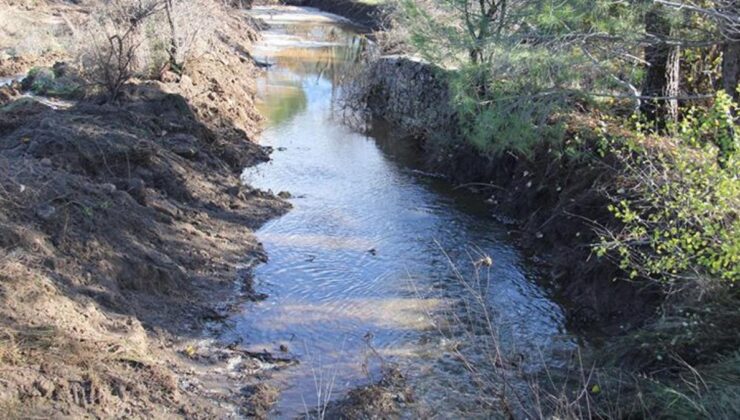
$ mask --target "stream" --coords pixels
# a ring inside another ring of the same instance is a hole
[[[265,190],[290,192],[293,210],[263,226],[257,233],[268,254],[270,261],[254,269],[255,288],[269,297],[263,301],[246,303],[232,321],[235,328],[226,333],[242,339],[244,347],[291,355],[301,363],[272,373],[269,378],[282,389],[272,415],[279,418],[296,418],[343,396],[351,389],[378,381],[386,365],[398,366],[416,395],[414,404],[408,404],[409,414],[448,418],[472,414],[479,390],[458,355],[467,354],[473,363],[486,361],[494,344],[517,361],[511,377],[515,387],[527,385],[519,376],[565,362],[578,341],[566,331],[563,311],[547,291],[534,264],[524,258],[510,238],[510,227],[496,220],[491,208],[478,196],[419,170],[417,151],[390,128],[378,123],[367,136],[347,128],[334,111],[342,74],[354,64],[367,40],[340,18],[310,9],[282,7],[257,7],[249,13],[270,24],[252,54],[271,65],[258,80],[259,108],[268,121],[260,143],[275,149],[270,162],[243,171],[243,182]]]

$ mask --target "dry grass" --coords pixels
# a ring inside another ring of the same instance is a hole
[[[150,0],[143,2],[132,0],[116,0],[95,9],[90,18],[76,31],[74,55],[89,81],[105,87],[114,98],[123,84],[133,77],[145,79],[159,79],[165,71],[170,70],[180,73],[186,68],[199,61],[213,50],[219,40],[221,25],[230,18],[223,4],[215,0],[172,0],[170,10],[162,0]]]
[[[39,3],[30,1],[22,2],[13,2],[12,5],[4,1],[0,1],[0,53],[5,53],[11,56],[25,55],[38,56],[50,52],[61,51],[67,46],[71,33],[65,21],[60,17],[56,17],[44,11],[38,12],[29,12],[28,8],[33,5],[26,5],[22,3]]]
[[[247,407],[249,407],[248,416],[259,419],[265,419],[269,418],[270,410],[277,401],[279,397],[280,390],[276,386],[263,382],[249,388],[249,395],[247,399]]]
[[[454,379],[452,386],[462,393],[469,402],[459,409],[458,416],[487,418],[499,416],[515,418],[549,419],[553,418],[568,419],[619,418],[628,411],[620,399],[629,388],[634,389],[634,377],[618,378],[611,373],[599,368],[576,347],[565,366],[553,367],[553,362],[540,350],[525,347],[514,338],[505,339],[487,296],[488,285],[492,283],[491,270],[494,261],[479,249],[470,249],[468,253],[471,267],[467,270],[459,266],[442,250],[457,282],[463,289],[463,296],[459,305],[452,306],[449,312],[428,314],[450,351],[466,372],[466,376]],[[423,410],[436,411],[434,407],[419,407]]]

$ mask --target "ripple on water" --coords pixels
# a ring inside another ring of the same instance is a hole
[[[505,227],[491,219],[487,207],[441,180],[416,171],[414,151],[400,150],[391,131],[379,131],[381,138],[355,133],[332,118],[332,100],[338,96],[340,73],[353,63],[349,51],[358,47],[357,36],[326,16],[291,8],[257,8],[254,14],[273,23],[256,51],[274,64],[259,83],[260,105],[270,118],[262,143],[280,149],[269,163],[245,170],[243,180],[260,188],[292,192],[294,209],[257,232],[271,260],[255,270],[256,285],[271,296],[265,301],[248,305],[235,319],[236,331],[251,348],[275,350],[284,343],[303,363],[276,374],[274,379],[284,387],[277,409],[282,417],[300,415],[315,399],[317,374],[333,378],[335,396],[377,377],[378,356],[400,364],[409,374],[421,400],[451,415],[467,401],[470,380],[459,360],[451,356],[461,345],[473,357],[484,358],[488,343],[485,336],[470,335],[483,318],[477,315],[468,318],[469,325],[457,325],[453,319],[465,319],[470,295],[460,278],[473,282],[483,291],[493,322],[509,352],[517,352],[531,370],[538,369],[537,358],[556,359],[574,344],[564,330],[562,311],[537,284],[537,276],[509,242]],[[476,271],[472,262],[486,255],[493,259],[493,268]]]

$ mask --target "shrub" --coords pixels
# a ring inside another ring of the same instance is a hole
[[[718,279],[733,282],[740,277],[740,160],[736,151],[738,143],[734,122],[730,112],[735,106],[722,91],[709,110],[691,110],[679,128],[675,139],[660,139],[665,143],[651,149],[637,147],[619,154],[626,169],[622,190],[631,192],[615,199],[609,210],[625,225],[621,232],[604,232],[598,251],[602,255],[612,251],[618,255],[621,267],[629,272],[631,277],[641,276],[658,279],[674,286],[686,286],[688,281],[695,285],[699,280],[710,285],[717,283],[706,279]]]
[[[80,40],[81,49],[78,53],[80,64],[87,78],[106,89],[109,99],[113,100],[117,98],[123,85],[133,76],[137,67],[142,64],[138,61],[138,50],[145,40],[143,28],[146,20],[161,10],[161,4],[155,0],[142,1],[126,0],[114,0],[97,9],[81,34],[87,39]]]
[[[219,18],[222,11],[218,2],[211,0],[112,0],[96,10],[78,36],[78,61],[87,79],[104,88],[111,100],[117,98],[123,85],[133,77],[158,78],[167,68],[180,74],[188,64],[209,52],[211,45],[218,35]]]
[[[58,63],[53,68],[35,67],[30,70],[26,78],[23,79],[22,84],[24,89],[31,90],[34,94],[53,97],[74,99],[83,96],[84,90],[82,86],[82,82],[70,68],[66,64]]]

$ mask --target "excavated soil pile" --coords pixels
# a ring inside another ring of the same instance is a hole
[[[0,378],[0,412],[19,416],[72,416],[219,417],[244,411],[253,396],[244,388],[247,374],[263,363],[236,349],[217,348],[204,344],[204,324],[223,316],[234,296],[255,297],[249,288],[248,266],[266,258],[252,230],[272,217],[286,211],[289,205],[270,193],[240,185],[239,174],[244,167],[268,160],[268,151],[249,140],[258,132],[259,117],[253,106],[255,69],[247,50],[256,33],[236,12],[223,26],[222,42],[182,76],[165,74],[162,81],[131,83],[115,105],[88,101],[53,103],[23,93],[18,83],[0,92]]]

